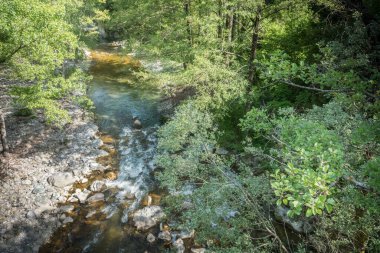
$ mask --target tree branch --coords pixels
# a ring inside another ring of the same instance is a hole
[[[299,88],[304,89],[316,91],[326,93],[334,92],[345,93],[351,93],[355,91],[351,89],[322,89],[314,87],[310,87],[296,84],[295,83],[288,80],[280,80],[280,82],[281,82],[288,85]],[[370,97],[375,99],[379,99],[379,96],[377,96],[366,91],[364,91],[364,94]]]
[[[320,88],[304,86],[296,84],[288,80],[280,80],[280,82],[281,82],[288,85],[299,88],[310,90],[321,92],[327,93],[332,92],[347,92],[350,90],[329,89],[330,90],[320,89]]]
[[[14,55],[22,49],[26,47],[24,44],[22,44],[16,48],[12,51],[2,58],[0,58],[0,64],[7,62],[9,59],[13,57],[13,55]]]

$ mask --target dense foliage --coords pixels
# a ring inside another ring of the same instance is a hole
[[[165,208],[174,215],[179,228],[196,229],[195,243],[217,252],[380,252],[380,124],[379,120],[380,74],[380,3],[375,0],[146,0],[94,0],[88,1],[4,0],[0,7],[0,65],[8,74],[25,82],[12,90],[18,108],[44,112],[49,121],[62,125],[70,120],[61,103],[67,101],[84,102],[83,98],[87,77],[80,71],[69,68],[70,64],[81,58],[83,41],[88,42],[99,34],[97,28],[105,28],[110,39],[125,40],[129,51],[134,50],[175,64],[163,73],[140,73],[139,77],[146,78],[171,94],[181,91],[184,87],[193,89],[196,93],[176,108],[175,114],[160,128],[157,163],[160,168],[157,177],[168,192]]]
[[[4,0],[0,6],[0,63],[4,72],[11,78],[18,79],[21,83],[15,86],[12,92],[16,99],[17,107],[24,111],[35,111],[42,110],[49,122],[62,125],[70,120],[69,116],[62,104],[64,99],[88,103],[85,98],[85,84],[88,78],[79,68],[72,68],[74,61],[82,56],[80,48],[84,46],[81,40],[87,37],[84,28],[89,24],[89,20],[101,20],[106,15],[96,8],[101,3],[97,1],[66,1],[62,0],[53,2],[41,0],[24,1],[14,0]]]
[[[108,2],[111,19],[106,25],[115,37],[126,39],[130,48],[182,64],[183,68],[148,76],[172,93],[174,87],[194,87],[196,94],[178,107],[174,116],[160,129],[157,164],[163,169],[158,175],[163,187],[172,192],[167,198],[167,209],[180,217],[178,226],[196,229],[196,241],[212,250],[220,252],[271,252],[275,251],[300,252],[351,252],[380,250],[379,239],[379,148],[379,73],[380,7],[377,1],[299,0],[280,1],[240,0],[199,1],[195,0],[145,1],[130,0],[126,1],[113,0]],[[296,238],[285,236],[293,228],[292,223],[309,225],[308,229],[298,232]],[[286,210],[286,217],[278,215],[278,210]],[[277,225],[286,222],[287,228]]]

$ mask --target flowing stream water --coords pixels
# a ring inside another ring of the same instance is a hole
[[[73,223],[57,232],[49,245],[41,248],[40,252],[82,252],[107,253],[136,252],[161,252],[159,243],[147,244],[146,235],[135,230],[128,218],[133,211],[140,207],[144,197],[154,188],[152,173],[154,169],[154,159],[156,143],[156,132],[160,118],[157,107],[160,96],[158,91],[147,87],[132,75],[133,70],[140,67],[140,62],[128,56],[122,56],[110,48],[91,52],[92,64],[90,68],[90,73],[93,77],[88,94],[94,103],[96,120],[101,132],[114,138],[117,151],[118,177],[114,180],[104,180],[106,187],[105,193],[106,199],[105,203],[93,206],[76,206],[76,217]],[[143,125],[142,129],[133,129],[133,117],[138,117]],[[94,212],[93,218],[89,220],[85,217]]]

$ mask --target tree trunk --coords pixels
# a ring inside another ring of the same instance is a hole
[[[237,26],[239,21],[238,19],[238,15],[234,14],[233,15],[233,20],[232,29],[231,40],[234,41],[235,41],[235,40],[237,37]]]
[[[192,30],[190,18],[190,9],[191,5],[190,0],[186,0],[184,5],[184,9],[186,16],[187,30],[188,36],[188,40],[191,48],[193,45],[193,41]]]
[[[189,48],[192,48],[193,46],[193,39],[191,23],[190,18],[190,6],[191,0],[185,0],[184,5],[184,10],[186,17],[186,27],[188,40],[189,44]],[[183,65],[183,66],[186,71],[189,61],[189,56],[188,54],[184,60]]]
[[[6,134],[6,127],[4,117],[2,113],[0,113],[0,138],[2,146],[2,153],[6,156],[9,151],[9,147],[7,143]]]
[[[251,51],[250,50],[249,66],[248,79],[252,85],[255,83],[256,79],[256,66],[254,62],[256,59],[257,54],[257,50],[259,39],[260,24],[261,18],[261,8],[259,7],[257,11],[256,16],[253,22],[252,34]]]
[[[231,44],[233,40],[233,35],[234,21],[234,17],[235,17],[234,13],[234,9],[232,8],[230,11],[230,13],[228,19],[228,27],[227,25],[228,33],[228,43]]]
[[[226,22],[228,34],[226,51],[225,55],[226,63],[227,67],[229,64],[230,66],[231,54],[233,50],[232,42],[233,42],[234,17],[235,17],[233,8],[231,8],[228,15],[227,14],[227,18]]]
[[[218,30],[218,37],[223,43],[223,25],[222,27],[223,20],[222,9],[223,7],[222,0],[219,0],[218,3],[218,14],[220,21],[219,19]]]

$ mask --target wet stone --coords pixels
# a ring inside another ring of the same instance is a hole
[[[182,239],[177,239],[173,244],[174,247],[177,251],[177,253],[183,253],[185,252],[185,248],[184,243]]]
[[[79,202],[83,204],[84,203],[85,203],[90,193],[91,192],[87,190],[81,191],[80,190],[74,194],[73,197],[77,198],[79,201]]]
[[[60,209],[60,211],[64,213],[71,212],[73,211],[75,207],[73,206],[75,205],[64,205],[66,206],[61,206]]]
[[[105,187],[105,183],[101,181],[97,180],[95,181],[91,184],[90,189],[91,191],[96,192],[102,191]]]
[[[92,217],[96,214],[96,211],[91,211],[84,217],[87,219],[91,218]]]
[[[147,241],[150,243],[151,243],[155,242],[156,238],[152,233],[149,233],[147,237]]]
[[[158,236],[159,239],[170,242],[172,237],[171,236],[170,232],[168,231],[163,231],[159,233]]]
[[[149,206],[135,212],[133,216],[134,225],[136,226],[138,230],[146,230],[156,225],[161,219],[165,217],[165,215],[161,207],[159,206]]]
[[[71,223],[74,221],[73,218],[69,217],[66,217],[63,221],[62,223],[64,224]]]
[[[96,194],[87,199],[88,204],[89,203],[93,203],[101,201],[104,201],[104,194],[102,193],[96,193]]]
[[[205,253],[206,251],[206,249],[204,248],[191,248],[191,252],[194,253]]]

